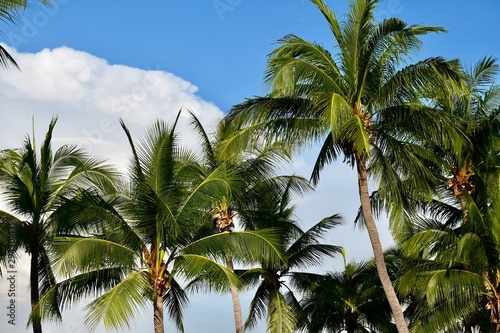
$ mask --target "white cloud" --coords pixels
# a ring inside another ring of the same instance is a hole
[[[22,53],[9,49],[23,71],[21,72],[15,70],[3,71],[0,80],[0,108],[2,137],[0,139],[0,148],[18,147],[26,133],[31,133],[31,121],[34,116],[36,132],[40,139],[45,132],[51,116],[58,115],[59,119],[54,132],[54,145],[70,143],[78,144],[93,153],[122,162],[128,157],[128,145],[124,134],[119,125],[118,119],[122,118],[135,136],[140,135],[156,118],[172,122],[180,108],[190,109],[195,112],[205,126],[209,128],[224,115],[218,107],[196,95],[198,88],[194,85],[173,74],[157,70],[144,70],[121,65],[113,65],[90,54],[65,47],[61,47],[51,50],[45,49],[37,53]],[[178,128],[181,133],[187,130],[187,122],[181,121]]]

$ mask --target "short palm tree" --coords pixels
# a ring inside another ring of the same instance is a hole
[[[386,269],[381,244],[372,211],[368,186],[368,174],[389,188],[383,197],[391,199],[390,209],[402,204],[405,192],[416,194],[430,189],[428,184],[436,181],[423,160],[437,162],[431,153],[418,144],[428,138],[449,147],[459,139],[452,116],[423,104],[420,91],[445,86],[451,89],[461,84],[456,62],[449,62],[440,57],[431,58],[409,65],[409,56],[416,52],[421,44],[419,36],[432,32],[441,32],[443,28],[409,25],[397,18],[386,19],[379,23],[375,22],[374,13],[378,0],[351,0],[345,22],[340,22],[322,0],[310,0],[320,9],[330,28],[337,45],[334,55],[320,45],[306,41],[297,36],[289,35],[279,41],[281,45],[269,55],[266,79],[272,90],[267,96],[254,98],[233,107],[228,116],[232,121],[240,121],[245,125],[243,134],[259,130],[263,138],[272,139],[276,137],[300,146],[308,143],[321,141],[322,145],[312,175],[313,181],[318,181],[321,169],[342,154],[345,162],[357,170],[361,208],[374,253],[378,273],[390,304],[399,333],[408,332],[402,311]],[[408,180],[403,186],[401,179]]]
[[[412,332],[427,332],[431,331],[456,332],[458,328],[470,333],[474,327],[480,327],[481,332],[500,332],[500,316],[498,311],[500,304],[498,287],[500,283],[500,231],[497,210],[499,206],[498,196],[488,204],[482,203],[475,203],[471,196],[464,194],[466,196],[464,208],[467,212],[466,220],[462,220],[461,209],[456,208],[458,214],[447,208],[427,217],[421,217],[415,227],[415,234],[402,243],[404,252],[409,258],[404,266],[402,275],[398,280],[398,288],[402,294],[411,295],[411,306],[413,314]]]
[[[124,124],[132,150],[132,161],[129,181],[118,196],[110,196],[89,203],[85,195],[81,195],[80,207],[69,206],[65,213],[67,225],[85,225],[87,220],[93,220],[93,232],[85,237],[68,233],[55,239],[59,255],[55,265],[65,278],[43,296],[31,318],[47,318],[50,314],[50,306],[57,295],[66,295],[65,304],[85,296],[102,294],[88,305],[87,323],[92,331],[101,320],[107,328],[117,329],[128,327],[135,311],[152,303],[155,333],[164,332],[164,307],[180,331],[184,331],[182,311],[187,302],[187,296],[181,281],[202,280],[217,290],[224,290],[230,284],[238,287],[242,285],[240,279],[222,264],[229,249],[235,258],[247,264],[264,256],[269,260],[280,260],[279,244],[273,240],[274,231],[225,233],[205,236],[207,227],[204,222],[214,195],[225,190],[234,179],[229,169],[220,168],[205,177],[200,177],[200,167],[193,160],[193,153],[177,145],[175,126],[169,127],[163,122],[156,122],[137,148]],[[79,210],[80,214],[71,213]]]
[[[247,228],[263,229],[271,226],[280,230],[281,241],[285,246],[284,254],[287,261],[272,265],[263,263],[260,268],[253,268],[237,272],[249,286],[256,287],[255,294],[251,302],[249,314],[245,324],[245,328],[254,328],[259,319],[266,318],[268,333],[291,333],[297,330],[305,319],[296,293],[303,291],[298,287],[315,275],[307,271],[312,268],[321,264],[326,257],[331,257],[341,252],[341,248],[337,246],[319,243],[328,231],[341,223],[341,218],[337,215],[333,215],[324,219],[305,231],[300,228],[294,218],[295,207],[290,202],[295,193],[294,188],[295,179],[291,178],[278,196],[264,187],[259,199],[252,208],[243,212],[241,218]]]
[[[90,192],[102,189],[112,192],[114,179],[116,175],[111,168],[98,159],[93,158],[77,147],[66,145],[53,152],[51,143],[53,131],[57,118],[53,118],[39,152],[36,151],[35,140],[28,136],[25,140],[22,148],[15,150],[4,150],[0,152],[0,187],[7,211],[0,211],[0,229],[6,236],[11,225],[15,227],[15,247],[11,241],[7,247],[7,243],[10,237],[1,237],[0,242],[0,258],[4,261],[7,255],[23,251],[30,255],[31,259],[30,268],[30,295],[32,309],[36,305],[40,297],[40,293],[44,293],[56,283],[50,261],[52,250],[52,239],[60,222],[59,215],[64,202],[75,200],[75,193],[80,189],[86,189]],[[43,332],[40,320],[34,320],[32,324],[34,333]]]
[[[309,289],[302,300],[302,305],[309,319],[308,332],[350,333],[365,332],[376,332],[385,333],[396,332],[395,326],[391,321],[391,311],[376,272],[373,262],[365,261],[357,263],[353,262],[346,264],[342,272],[331,272],[325,275],[318,275],[309,279]]]

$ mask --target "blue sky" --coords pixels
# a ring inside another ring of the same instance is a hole
[[[290,33],[331,46],[332,38],[318,10],[308,0],[154,0],[147,3],[132,1],[121,1],[119,5],[110,1],[94,1],[58,0],[45,21],[39,8],[28,10],[23,19],[31,22],[37,32],[23,36],[23,29],[12,28],[12,32],[21,36],[18,50],[22,52],[36,52],[45,48],[55,48],[63,45],[90,53],[114,64],[123,64],[144,69],[158,69],[171,72],[197,85],[203,98],[212,101],[223,110],[247,97],[263,92],[262,81],[266,56],[274,47],[273,42]],[[377,12],[379,17],[397,16],[412,24],[439,25],[448,29],[449,33],[430,36],[426,40],[421,56],[443,55],[449,58],[460,58],[467,62],[473,61],[486,54],[497,54],[500,47],[498,30],[495,24],[500,12],[500,2],[493,0],[466,1],[400,0],[382,1]],[[347,7],[345,0],[327,1],[340,17]],[[7,34],[6,42],[14,47],[13,39]]]
[[[35,116],[37,135],[41,138],[52,115],[59,114],[55,144],[76,143],[117,163],[122,163],[127,157],[126,141],[118,126],[118,118],[122,117],[137,136],[156,118],[171,120],[180,107],[191,107],[209,128],[233,105],[255,95],[266,94],[263,79],[267,54],[275,47],[275,40],[292,33],[332,48],[332,37],[319,11],[307,0],[210,0],[94,1],[54,0],[54,7],[47,9],[35,4],[24,13],[18,26],[2,26],[0,39],[12,52],[22,67],[22,72],[2,71],[0,82],[0,149],[18,147],[26,133],[31,132],[31,117]],[[412,24],[445,26],[449,33],[424,36],[424,47],[414,60],[440,55],[450,59],[458,58],[470,65],[485,55],[500,56],[500,36],[498,32],[499,0],[455,0],[385,0],[380,3],[376,13],[378,19],[396,16]],[[298,200],[299,214],[305,226],[333,213],[345,215],[346,225],[332,232],[326,241],[346,247],[349,259],[369,258],[371,251],[364,231],[353,230],[352,223],[358,204],[354,174],[344,166],[336,164],[325,169],[316,193]],[[226,333],[234,331],[229,297],[209,295],[194,296],[185,317],[186,332]],[[81,305],[75,311],[68,313],[62,326],[47,326],[46,332],[84,332]],[[290,170],[306,176],[310,173],[313,154],[297,156]],[[325,0],[340,19],[347,8],[347,0]],[[139,329],[152,330],[150,314],[145,312],[135,323],[131,331]],[[21,310],[18,323],[6,332],[24,332],[25,310]],[[386,224],[381,223],[382,242],[386,247],[391,243]],[[341,259],[323,265],[322,270],[341,268]],[[27,276],[18,276],[19,289],[26,291]],[[5,298],[4,281],[0,281],[0,308]],[[249,292],[242,297],[244,312],[248,306]],[[28,306],[26,294],[19,296],[19,303]],[[189,134],[187,128],[185,140],[189,145]],[[262,324],[254,332],[265,331]],[[175,331],[168,325],[167,332]]]

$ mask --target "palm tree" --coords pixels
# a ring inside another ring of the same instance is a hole
[[[260,200],[256,201],[252,208],[242,212],[241,221],[250,229],[265,229],[271,226],[280,230],[282,242],[285,246],[284,254],[287,261],[272,265],[263,263],[260,268],[253,268],[237,272],[248,285],[256,287],[256,292],[251,302],[249,315],[245,323],[245,328],[253,328],[259,319],[266,317],[267,325],[267,332],[274,333],[296,332],[305,318],[294,289],[302,290],[301,285],[315,275],[306,271],[309,268],[320,265],[325,257],[337,254],[342,250],[337,246],[319,243],[328,231],[341,223],[341,218],[337,215],[333,215],[324,219],[305,231],[300,228],[294,218],[295,207],[290,204],[294,193],[295,179],[290,178],[287,186],[283,187],[279,196],[264,187],[259,196]]]
[[[11,23],[15,24],[17,22],[18,14],[19,10],[25,10],[28,5],[28,0],[2,0],[0,3],[0,20],[7,23]],[[19,69],[19,67],[15,60],[1,44],[0,46],[0,65],[7,69],[11,65]],[[50,6],[51,2],[50,0],[39,0],[43,5]]]
[[[378,277],[373,262],[363,261],[358,263],[353,262],[346,264],[342,272],[331,272],[325,275],[320,275],[308,279],[310,286],[302,301],[303,309],[308,315],[310,323],[307,328],[308,332],[352,333],[361,332],[378,332],[387,333],[397,331],[391,320],[391,311]]]
[[[442,160],[441,167],[434,170],[441,181],[436,185],[440,187],[433,199],[441,200],[441,204],[458,200],[460,206],[465,207],[466,201],[465,193],[471,195],[475,201],[482,199],[478,197],[479,192],[475,191],[475,181],[480,176],[483,182],[490,184],[489,188],[494,196],[500,171],[497,167],[500,163],[499,157],[497,153],[499,145],[500,121],[498,117],[500,112],[500,85],[495,84],[495,79],[499,72],[498,60],[491,57],[484,57],[468,70],[464,72],[464,87],[460,90],[452,93],[442,89],[436,89],[432,91],[435,107],[456,117],[456,121],[464,124],[462,130],[468,140],[457,151],[438,146],[435,142],[423,143],[431,151]],[[411,235],[412,222],[414,206],[400,216],[406,217],[399,231],[394,236],[405,238],[407,232]],[[421,208],[425,203],[419,202],[418,204]],[[430,202],[431,206],[436,203]],[[405,231],[405,227],[410,229]]]
[[[94,230],[86,238],[69,233],[55,239],[59,255],[55,265],[65,278],[44,295],[33,314],[32,318],[46,318],[50,316],[50,306],[57,295],[66,295],[65,305],[81,297],[102,294],[89,304],[86,321],[92,331],[101,320],[106,327],[115,329],[128,327],[135,312],[149,303],[153,305],[154,332],[164,332],[164,307],[180,331],[184,331],[182,310],[187,305],[187,295],[180,281],[201,280],[217,290],[224,290],[231,284],[237,287],[242,287],[241,280],[222,264],[229,249],[235,258],[246,264],[265,257],[272,262],[281,259],[277,237],[273,231],[224,233],[207,236],[206,215],[209,210],[214,194],[225,191],[235,179],[227,168],[218,168],[208,175],[200,177],[200,167],[193,159],[193,153],[177,145],[175,126],[170,127],[158,120],[141,141],[141,145],[136,147],[127,128],[122,124],[131,144],[132,158],[129,184],[121,190],[121,196],[111,196],[89,203],[85,195],[81,195],[82,202],[66,210],[66,220],[69,225],[80,225],[90,218],[94,219]],[[71,213],[79,210],[80,214]]]
[[[405,288],[414,290],[421,307],[420,320],[417,324],[425,331],[433,324],[433,328],[462,326],[467,333],[475,324],[495,332],[500,331],[499,298],[496,291],[499,280],[498,256],[500,235],[497,229],[495,212],[498,204],[499,164],[498,158],[500,127],[498,116],[500,111],[500,86],[495,84],[495,77],[499,69],[495,59],[484,57],[464,75],[467,88],[460,95],[440,95],[438,107],[457,116],[466,124],[464,131],[471,142],[457,152],[434,146],[428,147],[443,158],[447,163],[441,178],[440,196],[430,203],[421,203],[416,213],[409,212],[405,214],[410,219],[405,232],[399,235],[400,244],[418,264],[412,264],[406,279]],[[449,284],[459,282],[470,287],[463,289],[452,289]]]
[[[30,271],[30,287],[31,307],[34,308],[42,294],[55,284],[55,280],[50,261],[52,250],[51,240],[59,223],[58,216],[63,202],[74,200],[77,189],[96,189],[97,184],[102,189],[112,190],[112,183],[115,175],[111,168],[107,166],[101,161],[88,155],[83,151],[74,146],[64,145],[54,153],[51,146],[52,134],[57,118],[52,118],[45,139],[38,154],[33,138],[27,137],[22,148],[15,150],[4,150],[0,152],[0,186],[6,208],[10,211],[0,211],[0,229],[7,235],[7,230],[12,227],[15,231],[15,243],[8,237],[0,238],[0,258],[4,263],[7,256],[11,256],[15,253],[23,251],[31,256]],[[34,333],[42,332],[41,322],[37,320],[32,322]]]
[[[361,208],[373,249],[378,273],[392,310],[399,332],[408,332],[401,308],[386,270],[382,248],[371,207],[368,185],[368,174],[372,175],[382,184],[389,184],[389,190],[384,193],[391,198],[391,209],[403,204],[405,191],[418,193],[430,188],[428,184],[436,181],[422,160],[436,161],[434,156],[417,144],[428,138],[447,146],[459,140],[451,116],[424,104],[419,92],[426,88],[447,86],[452,89],[460,80],[456,62],[448,62],[439,57],[431,58],[412,64],[408,64],[409,56],[421,46],[419,35],[443,31],[440,27],[410,26],[398,18],[387,19],[379,23],[374,22],[374,10],[379,0],[351,0],[347,21],[340,23],[335,15],[322,0],[311,0],[320,10],[329,25],[337,44],[338,53],[334,55],[316,43],[311,43],[293,35],[288,35],[279,41],[281,45],[270,54],[266,78],[272,89],[267,96],[254,98],[233,107],[228,116],[233,121],[238,121],[248,125],[242,134],[264,129],[262,138],[272,139],[277,137],[301,146],[308,143],[322,140],[322,145],[313,170],[312,179],[317,182],[323,166],[337,159],[340,154],[344,154],[344,161],[357,170]],[[401,179],[409,180],[403,186]]]
[[[500,332],[500,318],[498,310],[500,305],[498,289],[500,282],[500,231],[496,211],[499,207],[498,194],[489,204],[481,203],[476,204],[470,195],[464,194],[467,198],[463,208],[467,211],[466,220],[462,220],[461,208],[456,208],[454,212],[447,207],[426,218],[421,217],[415,228],[415,234],[402,243],[405,254],[409,257],[398,283],[398,288],[402,294],[411,295],[412,301],[410,305],[415,317],[412,324],[412,332],[427,332],[432,331],[455,332],[459,330],[465,332],[472,332],[473,327],[480,327],[480,332]]]
[[[438,99],[439,105],[444,111],[458,116],[465,124],[464,130],[470,143],[457,152],[442,149],[438,151],[448,163],[446,186],[452,193],[455,198],[459,198],[463,205],[467,202],[462,194],[467,193],[476,201],[481,200],[478,196],[481,192],[475,191],[475,181],[479,176],[484,183],[488,183],[491,194],[495,195],[498,187],[500,158],[498,154],[500,138],[500,85],[494,83],[499,73],[498,60],[491,57],[485,57],[480,60],[465,73],[466,88],[460,95],[444,96],[451,102],[445,103],[445,99]]]
[[[221,192],[212,204],[212,216],[216,233],[230,232],[234,230],[234,219],[236,214],[247,217],[239,220],[244,229],[257,229],[250,226],[253,222],[248,213],[260,202],[267,202],[280,195],[280,191],[293,192],[300,194],[308,190],[309,186],[303,178],[295,176],[276,176],[277,169],[285,162],[289,162],[289,154],[283,149],[283,145],[278,142],[268,145],[256,142],[241,142],[237,145],[233,145],[231,150],[226,150],[226,142],[235,138],[238,128],[227,122],[220,121],[213,136],[209,135],[195,115],[191,112],[192,124],[200,138],[202,150],[202,159],[199,163],[204,166],[203,175],[208,175],[218,168],[229,167],[233,170],[238,181],[232,183],[233,186],[227,188],[227,191]],[[236,333],[240,333],[244,331],[239,293],[235,286],[230,286],[233,303]],[[234,273],[234,267],[231,255],[229,251],[226,260],[226,267]],[[273,224],[265,227],[275,227]],[[257,221],[261,217],[254,217]]]

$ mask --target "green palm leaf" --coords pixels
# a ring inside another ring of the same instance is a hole
[[[237,276],[223,265],[202,255],[189,254],[185,254],[176,259],[174,271],[181,274],[189,279],[197,278],[205,282],[209,286],[217,291],[225,291],[232,285],[238,288],[242,288],[243,284]]]
[[[56,269],[64,276],[71,276],[75,270],[86,271],[97,269],[100,267],[115,267],[118,265],[131,269],[137,266],[137,257],[134,251],[122,245],[102,239],[94,238],[62,237],[54,238],[54,246],[57,252],[61,253],[56,262]]]
[[[118,330],[129,329],[131,325],[131,319],[141,310],[146,307],[146,301],[152,297],[152,290],[145,273],[140,270],[129,275],[118,284],[92,302],[88,305],[89,313],[85,322],[92,333],[98,324],[102,321],[106,329],[111,329]]]
[[[268,306],[268,326],[266,332],[273,333],[290,333],[295,332],[295,328],[297,324],[297,318],[294,311],[289,304],[285,300],[280,293],[276,293],[271,299]]]

